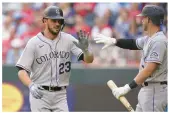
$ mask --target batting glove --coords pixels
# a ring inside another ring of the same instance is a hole
[[[72,42],[83,51],[83,52],[88,51],[89,41],[88,43],[89,33],[84,32],[86,31],[79,30],[81,31],[77,32],[78,40],[78,42],[74,42],[76,41]]]
[[[36,84],[33,83],[33,82],[29,85],[29,89],[33,97],[37,99],[41,99],[43,96],[43,94],[41,90],[42,90],[44,89],[40,86]]]
[[[105,45],[101,48],[104,49],[110,46],[114,46],[116,44],[117,40],[114,38],[109,37],[105,36],[102,34],[98,34],[100,33],[96,34],[94,37],[94,41],[95,39],[96,43],[102,43]]]
[[[112,89],[112,92],[114,96],[118,99],[122,96],[123,96],[128,93],[131,89],[129,85],[127,83],[125,86],[117,88]]]

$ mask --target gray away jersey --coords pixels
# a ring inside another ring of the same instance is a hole
[[[141,71],[145,66],[146,62],[153,62],[158,63],[160,64],[157,70],[148,78],[147,79],[146,81],[157,82],[163,81],[167,81],[167,66],[168,68],[167,63],[167,39],[163,33],[164,32],[159,32],[155,33],[151,38],[149,38],[147,36],[140,38],[137,39],[136,42],[138,48],[144,51],[142,51],[142,56],[139,70]]]
[[[71,60],[72,54],[73,54],[79,58],[82,53],[82,50],[75,46],[73,42],[73,41],[77,41],[74,37],[66,33],[62,32],[60,32],[58,36],[55,40],[51,40],[45,37],[44,37],[42,33],[39,33],[34,37],[29,40],[21,56],[16,65],[17,66],[21,67],[30,72],[31,72],[30,77],[33,82],[37,84],[49,86],[49,85],[56,86],[66,86],[70,83],[69,82],[71,67]]]

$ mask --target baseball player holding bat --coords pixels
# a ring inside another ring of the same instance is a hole
[[[118,39],[107,37],[101,34],[97,34],[95,38],[97,44],[98,43],[104,43],[105,45],[103,49],[107,47],[115,45],[121,48],[133,50],[142,50],[142,56],[140,65],[139,70],[139,72],[132,82],[122,87],[112,89],[112,92],[117,99],[122,96],[126,94],[134,88],[138,86],[139,85],[143,86],[142,87],[138,95],[138,103],[136,107],[136,111],[139,112],[145,112],[149,111],[154,112],[152,111],[160,112],[164,111],[167,105],[167,39],[163,32],[161,31],[160,30],[160,24],[162,24],[164,17],[164,11],[161,7],[154,5],[146,5],[143,9],[141,14],[137,15],[138,16],[142,16],[143,20],[142,19],[143,30],[147,32],[147,36],[145,36],[141,38],[133,39]]]
[[[92,63],[93,59],[93,54],[87,50],[89,44],[88,39],[89,35],[84,31],[80,31],[77,33],[78,37],[78,41],[71,35],[61,31],[63,29],[65,22],[64,24],[63,12],[59,7],[55,6],[50,6],[45,9],[42,20],[45,26],[45,29],[29,40],[25,48],[16,65],[19,69],[18,75],[23,84],[29,88],[30,92],[30,103],[31,111],[35,112],[53,112],[64,111],[64,112],[68,111],[67,99],[66,92],[66,88],[69,84],[70,73],[71,69],[71,59],[73,53],[76,57],[77,55],[78,60],[82,60],[88,63]],[[30,73],[30,78],[29,76]]]

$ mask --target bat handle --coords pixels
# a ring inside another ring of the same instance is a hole
[[[127,109],[128,111],[133,112],[134,112],[134,110],[130,104],[124,96],[121,96],[119,99]],[[111,90],[118,87],[117,86],[112,80],[111,81],[110,79],[107,83],[107,84]]]

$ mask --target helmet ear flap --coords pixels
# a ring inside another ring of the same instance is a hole
[[[63,23],[61,27],[61,31],[62,31],[65,25],[65,23],[63,19]]]
[[[162,19],[160,19],[160,25],[164,23],[164,20]]]

